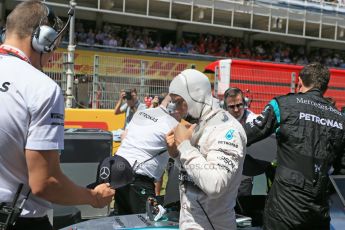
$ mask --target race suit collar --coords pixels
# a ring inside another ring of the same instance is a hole
[[[320,89],[316,88],[313,88],[304,93],[315,95],[320,96],[322,97],[323,94],[322,93]]]

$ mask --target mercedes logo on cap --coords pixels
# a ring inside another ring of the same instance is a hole
[[[100,170],[100,178],[104,180],[108,178],[110,175],[110,169],[107,167],[102,167]]]

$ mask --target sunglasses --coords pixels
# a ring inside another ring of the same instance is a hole
[[[243,108],[244,107],[243,103],[239,103],[239,104],[232,105],[228,105],[227,108],[230,109],[235,109],[235,107],[241,109],[239,108]]]

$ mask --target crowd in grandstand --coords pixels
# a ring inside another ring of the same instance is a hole
[[[335,4],[340,3],[344,4],[344,0],[323,0],[325,1],[320,0],[321,3],[324,2],[337,3]]]
[[[224,57],[257,60],[296,64],[304,65],[316,61],[323,63],[331,67],[345,68],[345,55],[343,52],[329,49],[312,49],[307,52],[304,46],[300,46],[290,45],[282,42],[264,41],[255,41],[250,45],[244,43],[242,38],[205,34],[196,35],[186,34],[179,41],[171,40],[171,36],[162,37],[163,35],[155,30],[151,30],[146,28],[127,26],[121,26],[105,23],[102,29],[98,30],[91,28],[86,28],[80,21],[76,25],[76,40],[78,44],[82,44],[90,46],[99,45],[109,48],[120,47],[150,50],[161,52],[170,52],[196,54]]]
[[[345,2],[345,0],[306,0],[307,2],[320,3],[322,4],[325,3],[342,4],[344,4]],[[306,1],[304,0],[299,0],[302,1]]]

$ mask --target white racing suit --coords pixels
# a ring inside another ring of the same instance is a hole
[[[241,179],[246,143],[246,134],[241,124],[232,116],[227,112],[221,109],[211,111],[200,119],[200,123],[195,129],[191,140],[184,141],[178,146],[179,156],[176,158],[183,168],[180,177],[180,199],[181,203],[180,220],[180,229],[206,229],[227,230],[236,229],[236,221],[234,207],[236,203],[237,192]]]

